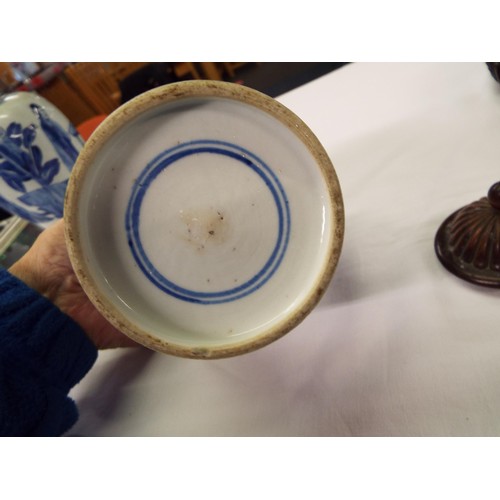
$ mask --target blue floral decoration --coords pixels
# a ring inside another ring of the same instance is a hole
[[[35,144],[37,128],[32,124],[24,128],[20,123],[11,122],[6,130],[0,127],[0,176],[7,185],[20,193],[18,200],[25,205],[38,208],[36,212],[24,209],[0,197],[0,202],[6,209],[34,222],[46,222],[63,216],[63,206],[67,180],[53,184],[53,180],[60,170],[60,162],[58,158],[53,158],[45,161],[40,147]],[[25,184],[30,181],[35,181],[40,187],[29,192]]]
[[[30,107],[33,113],[38,117],[40,124],[42,130],[57,152],[59,156],[68,169],[71,170],[78,156],[79,152],[72,143],[70,134],[61,127],[56,121],[52,120],[44,109],[39,104],[30,104]]]

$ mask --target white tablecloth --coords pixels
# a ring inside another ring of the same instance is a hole
[[[485,64],[354,63],[292,91],[278,98],[310,126],[330,154],[342,187],[346,212],[346,233],[342,254],[334,279],[322,302],[298,328],[268,347],[241,357],[212,361],[189,360],[158,354],[141,348],[101,352],[92,372],[70,393],[80,408],[80,420],[68,435],[179,436],[499,436],[500,432],[500,291],[470,285],[447,272],[436,258],[432,244],[438,227],[451,212],[487,194],[489,186],[500,179],[500,85],[492,79]]]

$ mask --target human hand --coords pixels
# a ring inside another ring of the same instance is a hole
[[[65,244],[63,220],[59,220],[41,233],[29,251],[10,268],[9,272],[24,282],[49,300],[70,317],[80,326],[98,349],[135,346],[139,345],[111,325],[98,311],[90,301],[81,287],[72,267]]]

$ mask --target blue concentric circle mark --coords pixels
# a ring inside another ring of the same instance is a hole
[[[188,302],[208,305],[228,302],[240,299],[256,291],[266,283],[280,266],[288,246],[291,222],[288,200],[282,185],[272,169],[253,153],[232,143],[213,140],[198,140],[184,143],[164,151],[152,160],[141,173],[134,184],[127,207],[125,225],[130,249],[137,264],[145,276],[156,286],[169,295]],[[208,154],[222,155],[240,162],[244,167],[252,169],[262,180],[270,192],[275,203],[278,216],[278,227],[275,244],[270,256],[264,265],[253,277],[237,287],[213,292],[202,292],[181,287],[159,272],[149,259],[142,244],[139,231],[142,203],[148,189],[161,172],[177,161],[189,155]]]

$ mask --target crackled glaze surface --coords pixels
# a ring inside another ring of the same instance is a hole
[[[342,199],[333,168],[322,148],[307,127],[282,106],[256,92],[228,84],[205,85],[191,82],[189,86],[176,84],[145,95],[119,110],[99,129],[82,154],[71,183],[67,204],[69,245],[81,282],[107,317],[131,337],[157,350],[193,357],[217,357],[237,354],[259,347],[286,333],[310,311],[329,282],[339,256],[343,232]],[[305,141],[297,131],[307,134]]]

